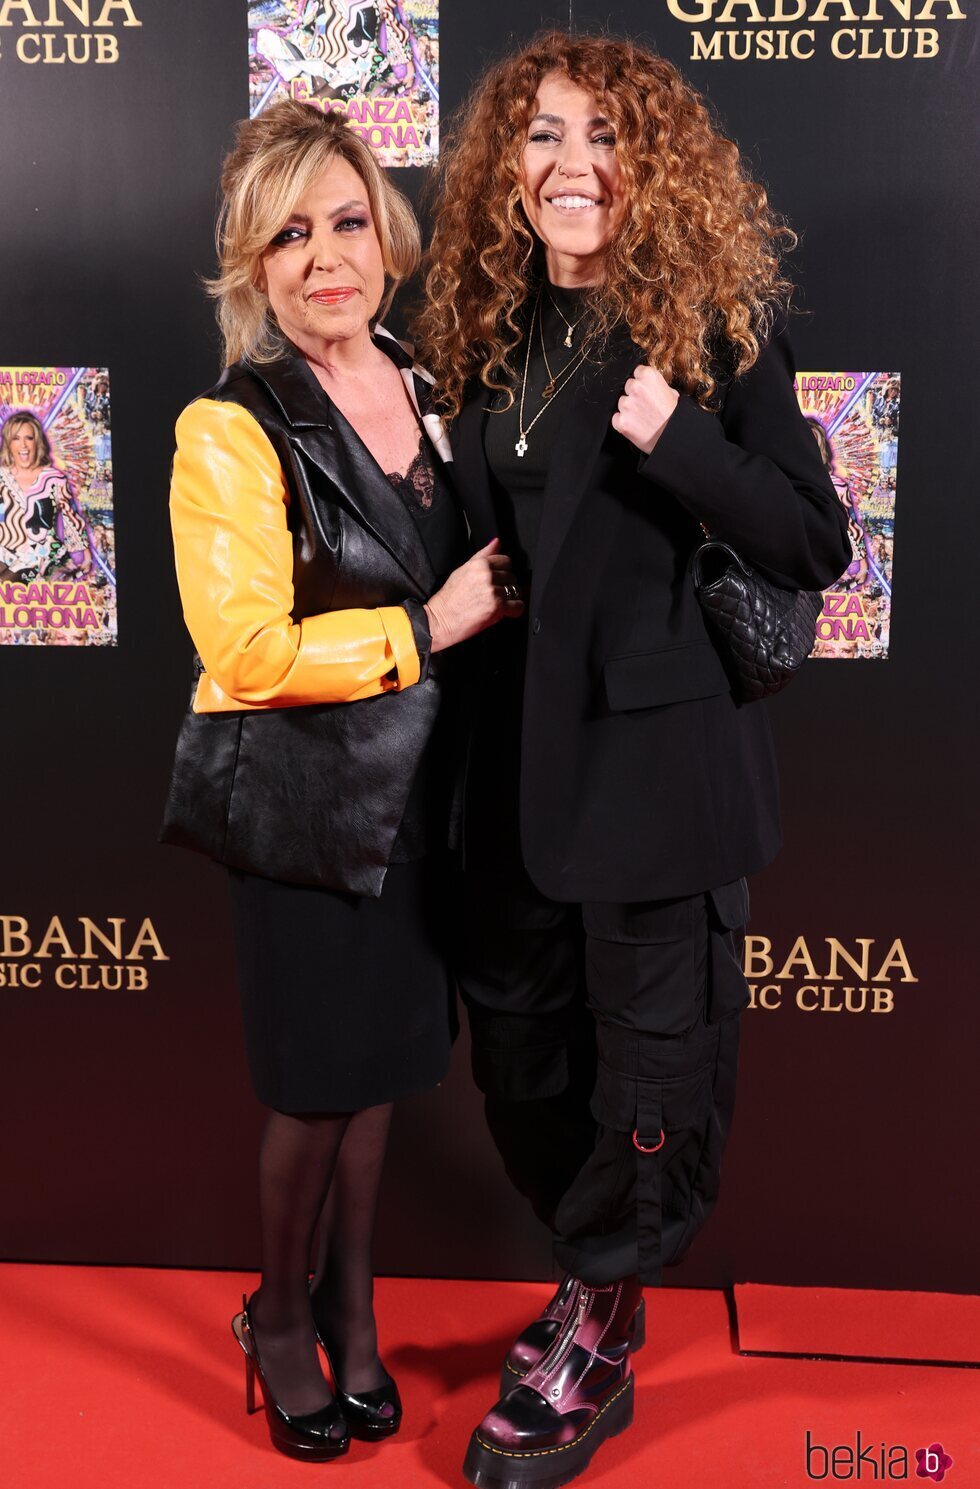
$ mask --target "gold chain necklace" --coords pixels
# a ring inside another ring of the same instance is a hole
[[[572,361],[560,373],[557,380],[552,380],[551,391],[542,407],[526,427],[524,425],[524,412],[532,335],[532,330],[529,326],[528,331],[527,347],[518,416],[519,438],[515,445],[515,451],[519,458],[523,458],[528,448],[527,436],[543,413],[551,406],[555,398],[569,382],[572,375],[585,359],[586,350],[582,349]],[[542,292],[539,290],[535,311],[539,322],[539,334],[541,327],[541,310]]]
[[[555,393],[557,383],[574,360],[574,357],[556,376],[552,371],[548,357],[543,331],[543,314],[537,316],[539,340],[548,380],[542,389],[542,397],[546,400],[550,399]],[[582,352],[577,355],[581,358],[584,352],[584,347]]]
[[[573,344],[573,333],[588,312],[586,311],[573,323],[569,321],[555,301],[549,290],[548,298],[553,307],[565,324],[567,329],[566,335],[564,339],[564,344],[566,348],[571,348]]]

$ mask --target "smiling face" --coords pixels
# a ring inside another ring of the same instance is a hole
[[[12,464],[15,470],[29,471],[34,469],[39,463],[38,441],[36,432],[32,424],[26,421],[14,427],[9,436],[9,446]]]
[[[548,276],[552,283],[571,287],[594,283],[599,275],[601,256],[623,217],[624,203],[621,172],[615,149],[616,133],[593,94],[554,71],[541,78],[522,156],[523,176],[521,198],[530,226],[545,245]]]
[[[295,204],[292,213],[262,255],[257,286],[267,297],[281,331],[302,351],[314,357],[332,343],[369,337],[369,324],[379,307],[386,286],[382,250],[371,214],[366,186],[352,166],[339,156],[330,161]]]

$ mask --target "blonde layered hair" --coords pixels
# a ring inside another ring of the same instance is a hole
[[[34,414],[27,412],[19,412],[9,416],[4,423],[0,437],[0,464],[9,468],[14,465],[11,444],[13,437],[19,429],[26,425],[31,427],[35,434],[35,462],[31,469],[37,469],[51,465],[52,459],[51,445],[40,421]]]
[[[426,364],[435,377],[445,415],[452,419],[460,410],[465,384],[476,376],[488,389],[508,391],[514,377],[512,356],[523,335],[521,311],[543,276],[543,252],[521,204],[523,150],[540,81],[553,72],[592,93],[614,126],[625,201],[624,217],[605,252],[600,281],[590,296],[597,347],[613,324],[623,321],[648,360],[667,380],[708,406],[717,386],[714,356],[724,350],[726,373],[736,375],[753,365],[778,307],[788,301],[792,286],[780,273],[780,239],[795,247],[796,235],[769,209],[765,188],[750,177],[736,144],[722,135],[707,104],[670,62],[629,41],[608,37],[577,37],[558,30],[538,34],[522,50],[487,69],[453,123],[441,151],[437,212],[426,280],[427,301],[415,324]]]
[[[224,161],[221,180],[222,198],[215,235],[220,273],[205,286],[217,303],[217,317],[223,340],[225,366],[245,357],[258,364],[280,357],[288,344],[276,322],[265,294],[258,287],[262,256],[312,182],[333,159],[343,158],[356,172],[365,186],[374,227],[379,239],[387,282],[378,317],[385,315],[397,288],[416,271],[420,260],[420,232],[410,204],[389,179],[369,148],[338,115],[285,98],[236,127],[235,146]]]

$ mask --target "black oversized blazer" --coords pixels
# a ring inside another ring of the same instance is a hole
[[[770,577],[794,589],[830,586],[851,560],[846,518],[795,395],[793,358],[783,316],[753,368],[724,387],[718,413],[682,395],[650,457],[643,457],[610,423],[627,378],[645,357],[624,332],[612,340],[607,358],[548,416],[560,418],[556,453],[548,473],[531,592],[521,763],[520,837],[526,869],[541,892],[558,901],[635,901],[684,895],[728,883],[769,863],[781,844],[777,778],[766,706],[737,703],[704,623],[688,565],[704,524]],[[491,482],[482,444],[488,394],[473,387],[452,430],[457,478],[477,546],[496,533]]]
[[[412,783],[440,707],[442,658],[434,657],[422,680],[407,688],[356,701],[197,714],[192,703],[203,664],[195,655],[191,697],[179,736],[161,840],[197,850],[227,865],[286,882],[378,896]],[[294,351],[268,364],[235,363],[204,398],[239,404],[255,418],[279,457],[288,496],[287,519],[293,546],[294,621],[326,611],[381,607],[428,599],[438,581],[413,516],[328,399],[303,357]],[[451,464],[449,448],[432,407],[430,383],[401,344],[379,327],[373,339],[398,366],[436,451]]]

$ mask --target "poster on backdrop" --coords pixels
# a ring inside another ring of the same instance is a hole
[[[114,645],[117,637],[109,377],[106,369],[89,367],[0,367],[0,645]]]
[[[274,99],[285,96],[340,114],[371,145],[383,166],[424,166],[438,156],[439,68],[439,29],[438,0],[248,0],[250,116],[254,117]]]
[[[813,656],[827,658],[884,659],[889,655],[900,393],[900,374],[892,372],[799,372],[796,378],[796,393],[848,519],[853,558],[845,574],[825,594]]]

